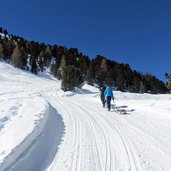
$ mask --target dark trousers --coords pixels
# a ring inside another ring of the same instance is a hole
[[[103,95],[101,95],[101,101],[103,105],[103,107],[105,107],[105,103],[106,103],[105,99]]]
[[[111,107],[111,96],[107,96],[107,105],[109,111]]]

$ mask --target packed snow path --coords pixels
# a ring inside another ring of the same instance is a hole
[[[127,171],[131,170],[132,171],[156,171],[161,170],[166,171],[171,170],[171,132],[163,129],[167,127],[171,128],[171,117],[163,114],[158,116],[143,112],[139,113],[135,111],[126,115],[120,115],[108,111],[100,106],[102,104],[95,102],[93,97],[98,95],[89,93],[89,95],[78,95],[75,97],[61,97],[63,98],[55,97],[47,98],[52,105],[59,110],[63,117],[66,125],[66,134],[60,149],[48,170],[60,170],[67,171],[69,170],[74,171],[78,170],[89,171],[121,171],[119,170]],[[166,118],[162,120],[165,116]]]

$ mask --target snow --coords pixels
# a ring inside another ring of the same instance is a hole
[[[9,35],[8,34],[6,35],[4,33],[0,33],[1,40],[2,39],[4,39],[6,37],[9,39]]]
[[[2,33],[0,33],[0,36],[3,38],[5,35]]]
[[[115,101],[117,106],[126,110],[128,114],[122,115],[115,113],[112,109],[110,112],[103,108],[99,96],[99,91],[96,87],[90,86],[85,84],[82,89],[77,89],[72,92],[63,92],[60,87],[60,81],[56,80],[47,72],[37,76],[13,67],[7,64],[0,62],[0,161],[0,170],[25,171],[33,170],[37,171],[41,170],[52,171],[58,170],[63,171],[121,171],[171,171],[171,95],[160,95],[142,94],[114,91]]]

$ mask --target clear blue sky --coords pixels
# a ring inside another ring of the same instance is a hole
[[[130,64],[131,68],[142,72],[143,73],[151,73],[161,80],[165,81],[164,75],[165,71],[171,73],[171,0],[4,0],[0,2],[1,9],[0,22],[0,26],[8,30],[8,32],[25,38],[28,40],[32,40],[52,44],[62,45],[69,48],[74,47],[84,54],[90,56],[88,57],[93,58],[98,54],[121,63],[126,63]]]

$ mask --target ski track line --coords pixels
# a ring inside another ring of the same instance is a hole
[[[127,155],[129,159],[130,166],[129,170],[131,170],[131,165],[133,165],[135,168],[135,170],[142,170],[140,169],[141,167],[136,156],[134,154],[133,150],[132,150],[130,145],[128,148],[127,142],[128,142],[120,132],[116,126],[114,126],[116,130],[121,138],[125,148]],[[131,164],[132,162],[133,164]]]
[[[127,143],[125,142],[127,142],[119,130],[114,123],[113,125],[112,123],[113,127],[109,129],[113,130],[111,131],[115,131],[113,129],[114,127],[119,136],[123,144],[125,150],[127,154],[128,160],[129,158],[129,162],[130,168],[127,170],[131,170],[131,165],[134,165],[132,166],[136,169],[134,170],[140,170],[140,165],[138,164],[137,159],[135,161],[135,158],[133,154],[132,149],[131,151],[129,147],[128,149],[128,145],[126,145]],[[98,112],[97,109],[93,108],[91,109],[95,111],[92,113],[96,113]],[[101,116],[95,116],[98,117],[104,120],[104,118],[106,118],[105,116],[99,117]],[[110,121],[109,123],[109,119],[108,121],[104,121],[106,122],[105,125],[109,125]],[[131,164],[132,162],[133,164]]]
[[[167,112],[165,114],[165,110],[167,109],[160,109],[160,111],[156,116],[155,113],[152,113],[148,111],[153,109],[152,108],[148,106],[147,107],[146,105],[144,109],[142,109],[140,104],[137,104],[138,114],[142,116],[141,117],[143,116],[149,120],[149,119],[153,120],[154,119],[158,121],[160,124],[162,120],[163,122],[163,124],[168,125],[166,126],[171,127],[171,119],[170,115],[166,114]],[[166,121],[170,123],[166,123],[165,122],[166,120],[168,120]],[[162,117],[165,116],[167,117]],[[168,117],[169,115],[169,119]],[[163,120],[164,118],[165,120]]]
[[[62,113],[67,119],[67,115],[71,117],[73,117],[68,119],[70,122],[74,123],[73,128],[71,128],[75,137],[73,135],[72,142],[73,140],[72,145],[71,143],[72,149],[76,150],[74,151],[70,151],[70,158],[72,159],[71,162],[64,161],[66,166],[66,169],[69,170],[75,170],[77,167],[79,171],[80,164],[77,159],[81,154],[79,143],[73,141],[76,140],[77,138],[77,136],[78,134],[81,140],[80,128],[79,130],[78,122],[75,117],[76,116],[72,115],[72,112],[66,108],[66,103],[65,105],[59,101],[57,101],[58,105],[58,111],[62,112]],[[61,158],[61,154],[59,153],[54,160],[55,161],[51,167],[50,170],[57,170],[58,168],[59,162]],[[60,150],[63,151],[61,150],[65,151],[65,146],[67,146],[67,133],[64,137],[64,141],[62,142],[62,146]],[[77,160],[75,160],[76,158]],[[71,164],[68,164],[69,163]]]
[[[124,140],[126,139],[122,137],[127,137],[125,133],[124,135],[126,136],[122,136],[120,132],[116,126],[114,125],[117,125],[113,123],[113,124],[117,130],[121,137],[122,140],[123,138],[123,143],[124,143],[126,148],[124,149],[128,149],[126,150],[131,152],[127,154],[129,154],[130,157],[130,153],[132,157],[131,158],[133,159],[130,159],[135,161],[134,164],[135,162],[136,171],[137,169],[142,170],[140,169],[141,167],[138,161],[139,160],[137,156],[136,158],[137,155],[135,155],[135,150],[134,150],[130,147],[133,147],[132,143],[130,146],[129,144],[129,149],[127,144],[126,146],[126,141],[127,143],[129,139],[128,137],[128,140]],[[111,119],[106,122],[108,123],[112,122],[111,121]],[[120,117],[122,122],[122,119],[123,121],[122,117],[121,118],[120,116],[118,121],[120,121]],[[121,125],[123,125],[123,127],[123,129],[126,124],[125,123]],[[131,129],[133,130],[134,129],[133,125]],[[120,124],[121,123],[116,124],[119,126]],[[97,112],[99,111],[95,112],[93,113],[99,113]],[[97,110],[96,108],[95,110]],[[103,117],[105,117],[104,115]],[[141,129],[140,131],[142,131]],[[158,168],[160,167],[156,167]],[[161,169],[157,169],[159,170]]]
[[[127,152],[128,157],[132,155],[128,155],[131,153],[128,153],[128,147],[126,145],[125,141],[124,141],[122,136],[121,135],[117,129],[117,131],[123,143],[125,151]],[[97,118],[98,118],[102,121],[105,119],[101,117],[100,118],[98,114],[96,117],[96,118],[93,117],[92,114],[90,114],[91,118],[95,119]],[[85,110],[81,107],[83,106],[80,106],[76,104],[73,105],[77,105],[78,109],[79,108],[82,108],[82,110]],[[97,111],[92,113],[94,114],[100,112],[95,110],[93,111]],[[108,125],[108,122],[107,124],[103,122],[104,123],[100,125]],[[105,137],[106,132],[105,131],[104,136],[105,138],[106,136]],[[106,171],[107,169],[106,170],[107,165],[107,163],[105,169]],[[107,157],[110,155],[106,155]],[[111,162],[112,161],[108,162],[111,163]],[[107,144],[106,147],[107,149]],[[111,165],[110,168],[111,170]],[[88,112],[87,110],[86,112]]]
[[[95,165],[98,166],[99,164],[100,168],[97,168],[95,169],[102,170],[101,168],[101,164],[99,156],[100,156],[99,153],[99,149],[97,147],[97,139],[96,134],[94,134],[95,136],[95,152],[97,153],[97,157],[99,161],[98,163],[100,163]],[[75,112],[80,115],[82,112],[82,110],[81,110],[74,105],[75,106],[72,106],[74,110],[75,111],[79,111],[77,112],[79,113]],[[88,121],[90,126],[91,126],[91,127],[93,131],[94,132],[95,132],[95,128],[91,121]],[[85,122],[85,117],[84,120]]]
[[[122,117],[123,116],[119,117],[115,117],[115,119],[118,123],[116,128],[116,123],[113,123],[114,127],[118,130],[118,127],[120,131],[118,131],[119,135],[122,130],[123,137],[121,134],[122,139],[124,136],[124,139],[127,138],[125,139],[127,140],[123,140],[128,143],[128,142],[132,142],[129,146],[130,151],[137,151],[130,148],[134,147],[135,149],[137,142],[135,143],[133,143],[132,138],[131,140],[128,136],[127,137],[128,133],[124,133],[123,129],[131,131],[130,130],[134,131],[133,130],[137,132],[136,134],[139,135],[139,134],[143,135],[144,138],[142,139],[146,138],[148,141],[149,139],[153,142],[158,142],[146,133],[140,129],[133,126],[129,123],[126,122]],[[138,157],[133,157],[138,155],[134,155],[135,153],[136,152],[131,152],[132,154],[132,158],[135,158],[136,161],[139,160]],[[155,162],[154,162],[156,166],[156,169],[153,170],[161,170],[160,166]],[[135,164],[137,165],[137,169],[136,170],[139,168],[140,171],[141,165],[139,164]],[[106,122],[110,123],[112,121],[111,119]],[[157,144],[156,146],[152,148],[155,149],[156,147],[159,148]],[[147,149],[149,148],[147,145]],[[153,144],[155,143],[150,143]],[[134,162],[137,163],[139,162]],[[150,156],[149,154],[148,156]]]
[[[73,115],[75,121],[76,121],[75,112],[77,114],[77,118],[79,121],[79,117],[78,116],[83,112],[78,109],[80,108],[78,108],[73,105],[72,104],[72,108],[70,106],[70,111],[72,109],[72,113],[71,111],[70,114],[68,110],[67,113],[68,113],[71,115]],[[100,160],[99,157],[99,153],[97,149],[97,143],[95,146],[97,154],[98,160]],[[93,131],[94,131],[95,128],[94,127],[92,123],[90,122],[89,121],[89,126],[90,124]],[[70,100],[69,103],[66,103],[67,101],[65,98],[65,106],[67,104],[67,106],[71,105],[71,104]],[[96,170],[99,170],[98,166],[99,164],[95,164],[96,168]],[[83,123],[81,122],[84,121],[86,120],[81,120],[83,121],[80,121],[80,127]],[[96,139],[95,143],[97,141],[97,137]],[[77,135],[80,136],[80,134]],[[81,142],[82,141],[78,142],[81,143]],[[94,145],[91,146],[94,147]],[[100,163],[101,165],[101,162],[99,162]],[[82,119],[81,117],[80,119]],[[88,127],[87,129],[89,129]],[[89,135],[91,135],[90,133]],[[77,166],[76,168],[78,168]],[[80,170],[79,168],[78,170]]]
[[[144,141],[143,145],[141,142],[141,146],[144,146],[142,147],[146,146],[144,149],[145,151],[149,153],[149,152],[153,150],[154,152],[156,148],[157,150],[158,148],[158,153],[162,154],[160,155],[164,154],[168,160],[170,157],[163,148],[164,147],[159,144],[161,143],[158,143],[157,139],[151,136],[142,130],[136,127],[137,126],[133,127],[130,123],[123,122],[124,126],[125,124],[129,124],[127,125],[131,127],[127,129],[131,129],[132,126],[132,130],[134,127],[134,129],[137,133],[137,135],[141,135],[139,134],[143,135],[143,139]],[[156,162],[154,159],[150,159],[150,157],[148,161],[151,161],[149,162],[154,161],[150,164],[154,164],[156,166],[155,170],[164,170],[166,169],[161,169],[161,167]],[[124,133],[126,137],[127,134],[125,130],[124,130],[125,128],[120,126],[120,128]],[[147,146],[146,142],[145,139],[147,140],[148,144]],[[149,157],[150,155],[151,154],[147,155]],[[152,158],[154,157],[152,156],[151,156]],[[150,143],[148,142],[151,141]],[[155,147],[154,145],[155,143]]]
[[[169,114],[165,114],[164,110],[163,109],[162,116],[160,117],[156,117],[153,113],[152,115],[149,111],[148,113],[145,111],[141,109],[139,109],[139,113],[138,114],[142,117],[144,117],[149,120],[154,120],[154,117],[156,121],[157,119],[159,123],[161,123],[161,119],[163,119],[163,114],[166,115],[167,115]],[[170,119],[170,123],[168,123],[164,122],[163,124],[171,128],[171,121]]]
[[[152,158],[150,151],[155,149],[156,147],[160,149],[164,156],[168,154],[162,150],[160,145],[156,139],[146,132],[138,127],[135,126],[130,123],[121,115],[115,115],[115,112],[111,113],[103,109],[99,111],[99,103],[96,107],[91,105],[91,101],[84,100],[80,102],[79,98],[71,97],[69,98],[63,97],[54,98],[55,107],[60,110],[65,121],[69,121],[73,123],[73,128],[70,126],[73,132],[73,137],[72,143],[73,155],[71,163],[67,170],[80,170],[86,167],[82,163],[82,159],[86,157],[83,153],[85,149],[83,147],[83,141],[84,136],[80,137],[83,133],[83,128],[86,128],[86,132],[88,132],[90,144],[89,148],[87,149],[90,157],[89,160],[93,159],[92,155],[96,161],[89,161],[88,165],[90,171],[113,171],[120,170],[129,171],[127,170],[136,171],[146,171],[147,169],[151,170],[160,171],[165,171],[165,170],[160,163],[156,163],[154,159],[150,159],[150,155]],[[110,130],[110,134],[115,135],[111,137],[113,138],[117,134],[119,138],[122,143],[122,150],[126,152],[127,160],[123,162],[128,164],[121,166],[121,159],[115,151],[117,147],[113,147],[113,144],[109,137],[107,130]],[[58,170],[59,157],[65,150],[67,138],[66,136],[65,139],[61,146],[61,153],[58,152],[58,158],[54,159],[53,167],[50,169]],[[138,154],[138,150],[143,150],[150,154],[143,157],[149,157],[147,164],[142,166],[143,162]],[[101,155],[101,151],[99,143],[98,145],[99,138],[96,136],[102,137],[103,135],[104,143],[103,150],[105,150],[104,161]],[[130,135],[142,135],[137,138],[133,139],[129,135],[130,132],[134,133]],[[144,145],[142,142],[142,138],[146,138],[143,141],[148,140]],[[148,145],[149,140],[154,147]],[[77,134],[80,139],[76,141],[77,137]],[[113,154],[111,149],[115,149]],[[68,131],[65,135],[67,136]],[[79,127],[82,127],[78,130],[78,129]]]
[[[124,128],[124,125],[129,125],[127,126],[131,128],[128,129],[134,130],[133,129],[137,131],[138,135],[140,133],[147,137],[147,139],[149,139],[157,145],[157,148],[158,146],[161,150],[162,151],[165,153],[169,150],[168,149],[164,149],[164,147],[159,144],[162,144],[158,142],[160,141],[155,137],[150,134],[152,133],[148,134],[148,132],[142,129],[141,129],[135,125],[134,126],[132,125],[126,120],[122,117],[121,117],[119,121],[121,123],[122,123],[123,126],[121,127],[123,128],[119,127],[122,129]],[[155,130],[157,132],[161,135],[161,134],[165,136],[165,137],[169,137],[170,139],[170,136],[165,133],[164,133],[157,128],[156,126],[152,126],[152,124],[150,125],[151,129],[151,130]],[[121,124],[118,124],[118,125],[122,125]],[[149,126],[148,127],[149,129]],[[126,133],[125,134],[126,136]]]
[[[84,112],[84,115],[87,114],[86,116],[90,118],[89,120],[90,120],[89,122],[91,123],[92,127],[94,127],[93,124],[91,121],[92,120],[93,120],[95,124],[95,121],[97,126],[98,124],[99,129],[103,131],[102,132],[105,142],[106,153],[105,166],[102,170],[111,170],[111,161],[112,163],[111,159],[110,144],[108,140],[107,142],[107,138],[105,130],[103,124],[99,124],[96,119],[90,112],[78,104],[77,104],[73,102],[69,102],[73,104],[72,106],[74,106],[78,108],[79,110]],[[95,127],[93,130],[94,130],[94,134],[96,138],[95,141],[96,139],[95,143],[96,141],[96,151],[101,151],[99,150],[98,149],[97,140],[98,140],[96,135],[97,133],[97,128],[95,131]],[[100,164],[101,163],[100,161],[100,157],[99,160]],[[98,156],[100,156],[99,153]]]
[[[161,132],[159,133],[162,134],[166,136],[170,139],[171,139],[171,136],[166,134],[167,133],[162,132],[159,128],[158,130],[157,123],[156,122],[152,124],[154,124],[156,125],[152,127],[154,131],[155,130],[157,129],[156,133],[157,132]],[[145,117],[146,117],[146,119],[150,120],[154,120],[152,116],[153,115],[149,116],[149,112],[147,115],[147,113],[142,111],[141,114],[142,115]],[[168,127],[171,128],[171,124],[169,123],[164,122],[163,124]],[[157,121],[160,123],[161,123],[161,120]],[[149,129],[149,126],[153,126],[152,125],[148,125],[148,127]],[[147,117],[148,115],[148,119]],[[157,119],[158,119],[158,118],[157,117]]]
[[[107,138],[105,130],[103,124],[101,124],[97,123],[95,116],[94,118],[91,113],[87,110],[81,106],[75,103],[71,102],[73,105],[73,106],[77,106],[77,108],[83,110],[81,111],[85,111],[83,112],[89,115],[87,115],[90,119],[91,120],[92,120],[98,124],[99,127],[102,131],[105,142],[106,146],[105,144],[106,150],[106,154],[105,157],[106,155],[105,163],[105,167],[101,170],[111,170],[111,161],[112,163],[111,159],[110,144],[108,140],[107,142]],[[94,128],[94,133],[96,137],[97,132],[97,130],[96,132]],[[97,136],[96,138],[96,146],[97,144]],[[93,125],[91,122],[92,126],[93,126]],[[109,167],[108,165],[109,162]]]
[[[96,118],[92,116],[92,115],[89,111],[85,110],[86,109],[81,106],[83,105],[78,105],[80,104],[76,103],[69,101],[69,105],[70,104],[72,103],[72,107],[75,106],[77,106],[76,110],[77,108],[77,110],[80,109],[83,111],[84,111],[85,114],[89,114],[89,118],[90,117],[92,121],[93,119],[96,123],[97,125],[97,120],[95,119],[99,118],[103,124],[101,124],[101,127],[99,127],[102,131],[103,129],[103,134],[105,138],[106,148],[106,149],[110,149],[110,145],[107,145],[106,131],[105,133],[104,128],[100,128],[104,126],[102,125],[107,125],[108,127],[108,122],[104,123],[104,115],[103,117],[99,117],[99,115],[96,116]],[[121,137],[121,133],[117,130],[119,129],[116,130],[124,146],[125,151],[127,152],[127,156],[129,159],[129,163],[131,166],[131,161],[135,161],[132,163],[134,163],[132,167],[136,168],[137,167],[141,168],[139,166],[135,160],[132,153],[130,151],[126,145],[125,141],[124,140],[122,135]],[[106,150],[106,160],[105,165],[105,169],[102,170],[111,170],[112,169],[111,164],[112,163],[110,158],[109,164],[110,162],[109,167],[109,169],[106,167],[108,167],[107,162],[108,161],[107,157],[110,156],[111,156],[111,154],[111,153],[109,151],[110,155],[108,154],[107,153],[108,150]],[[93,108],[93,114],[98,113],[99,113],[99,109],[98,111]],[[96,149],[97,147],[97,137],[96,139]],[[97,131],[93,134],[95,134],[96,137]],[[132,168],[128,169],[131,170],[131,169]]]
[[[152,137],[141,129],[138,128],[134,126],[127,122],[124,118],[124,115],[123,117],[121,116],[122,117],[117,118],[119,117],[114,118],[118,120],[118,124],[117,124],[120,128],[122,131],[124,136],[124,137],[128,137],[128,140],[125,142],[130,142],[129,139],[131,139],[127,136],[130,134],[126,133],[123,132],[127,132],[125,131],[123,131],[123,129],[127,130],[133,130],[131,131],[135,130],[137,133],[135,134],[139,135],[139,134],[143,135],[144,138],[142,139],[146,138],[148,142],[149,140],[153,143],[148,143],[151,144],[155,144],[155,146],[153,146],[153,149],[160,149],[162,155],[164,153],[166,155],[166,159],[168,158],[169,160],[170,156],[165,152],[165,149],[163,152],[163,147],[158,143],[157,139],[156,139]],[[160,165],[156,163],[155,160],[153,160],[156,166],[156,169],[154,170],[162,170],[160,166],[158,166]],[[129,145],[131,149],[132,146],[133,148],[133,145]],[[145,147],[147,148],[148,149],[149,149],[149,145]],[[126,126],[128,126],[127,129],[126,128]],[[144,147],[144,143],[142,146]],[[107,121],[110,122],[110,121],[111,120]],[[132,142],[132,138],[131,141]],[[149,154],[148,156],[150,156]],[[152,155],[151,157],[153,157]],[[165,170],[164,168],[163,170]],[[133,143],[134,144],[136,143]],[[135,145],[134,146],[136,147]]]
[[[94,142],[94,138],[95,134],[92,135],[92,131],[94,132],[95,129],[94,126],[89,119],[85,117],[86,115],[86,113],[85,113],[77,107],[74,107],[74,105],[69,101],[68,103],[66,99],[64,99],[65,103],[61,102],[57,100],[58,105],[59,103],[58,110],[60,105],[63,113],[65,108],[66,114],[67,114],[72,116],[76,114],[77,118],[75,118],[75,120],[78,119],[80,121],[80,125],[78,126],[84,125],[86,129],[81,130],[84,131],[89,131],[88,134],[91,138],[90,139],[91,144],[90,145],[91,149],[86,149],[91,151],[94,152],[89,155],[96,155],[95,159],[98,158],[98,162],[96,162],[90,166],[88,167],[93,168],[90,170],[95,170],[99,171],[102,170],[101,166],[101,162],[99,156],[99,149],[97,149],[97,137],[96,137]],[[79,140],[78,145],[81,149],[82,143],[80,142],[84,140]],[[64,149],[65,148],[65,144],[63,144]],[[79,159],[79,163],[82,161],[80,160],[82,159]],[[82,132],[80,132],[79,135],[79,137],[81,133],[82,135]],[[66,109],[66,106],[68,106],[68,109]],[[91,164],[94,161],[90,161]],[[77,138],[75,137],[74,139],[76,140]],[[86,122],[86,123],[83,122],[87,121]],[[89,158],[92,159],[92,158],[93,157]],[[79,167],[78,170],[80,170]],[[74,131],[73,134],[74,136]],[[81,153],[81,150],[80,152],[81,155]],[[81,158],[81,156],[80,154],[80,157]],[[71,105],[72,107],[70,107]],[[95,146],[94,144],[95,142]]]

